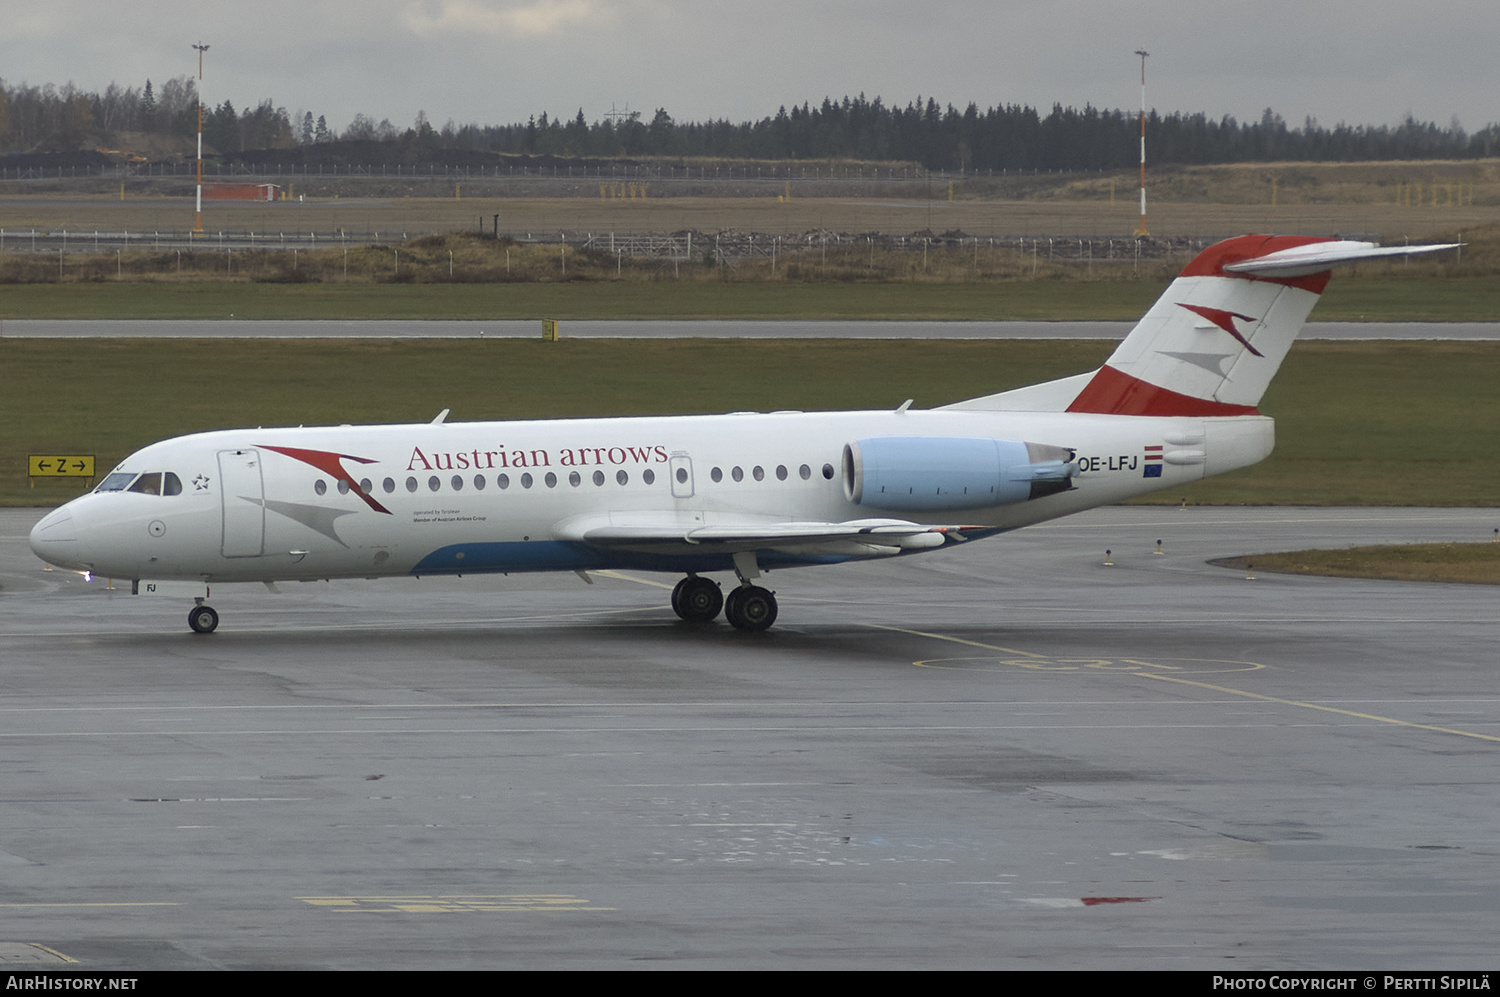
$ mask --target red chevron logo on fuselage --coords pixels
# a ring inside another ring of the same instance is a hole
[[[1254,356],[1263,357],[1235,327],[1233,320],[1237,318],[1252,323],[1259,322],[1255,317],[1216,308],[1178,302],[1180,306],[1208,320],[1231,335],[1238,341]]]
[[[331,476],[337,481],[345,482],[351,491],[362,499],[369,507],[378,512],[391,515],[390,510],[386,509],[361,487],[341,465],[341,459],[351,459],[363,464],[377,463],[375,460],[330,452],[284,447],[261,445],[262,449],[271,450],[307,464]]]

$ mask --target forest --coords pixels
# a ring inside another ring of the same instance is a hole
[[[900,104],[862,95],[783,106],[756,121],[676,121],[663,107],[647,118],[638,111],[589,119],[581,108],[571,115],[538,114],[511,124],[433,124],[424,111],[407,127],[360,113],[341,131],[311,111],[290,112],[270,99],[238,109],[229,100],[202,108],[205,150],[226,162],[255,161],[270,152],[303,163],[346,161],[355,147],[362,162],[423,163],[473,162],[476,156],[521,155],[584,159],[834,160],[914,163],[931,170],[978,172],[1123,169],[1135,165],[1139,154],[1139,112],[1055,105],[1048,112],[1018,104],[941,104],[930,96]],[[1456,120],[1444,125],[1407,118],[1398,125],[1322,125],[1310,118],[1294,127],[1268,107],[1257,121],[1210,117],[1198,111],[1149,112],[1145,123],[1150,162],[1193,165],[1278,161],[1335,162],[1487,158],[1500,153],[1500,123],[1468,134]],[[63,86],[0,83],[0,151],[12,164],[30,156],[121,148],[147,159],[184,158],[197,127],[198,97],[194,79],[184,76],[136,87],[111,84],[99,93]]]

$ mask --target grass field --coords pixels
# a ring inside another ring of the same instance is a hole
[[[910,396],[922,408],[1093,368],[1114,348],[1106,342],[884,341],[564,341],[553,344],[512,340],[462,341],[110,340],[92,341],[0,340],[0,362],[9,386],[0,405],[0,503],[49,505],[76,494],[82,485],[59,478],[28,487],[26,455],[46,452],[96,454],[102,471],[138,447],[171,435],[236,426],[426,421],[446,406],[457,420],[753,410],[891,408]],[[1162,502],[1342,505],[1500,505],[1500,391],[1500,343],[1299,343],[1261,406],[1278,420],[1278,450],[1267,462],[1246,470],[1159,495]]]
[[[1459,544],[1453,543],[1376,546],[1329,550],[1312,550],[1221,559],[1212,562],[1227,567],[1284,573],[1413,581],[1482,584],[1500,584],[1500,542]]]
[[[174,284],[146,282],[12,285],[0,287],[0,320],[7,319],[542,319],[856,319],[906,321],[937,320],[1136,320],[1160,294],[1170,278],[1157,272],[1151,279],[1014,281],[987,283],[741,283],[658,280],[650,281],[485,284],[272,284],[213,282]],[[1333,280],[1311,317],[1315,321],[1500,321],[1500,276],[1396,277]]]

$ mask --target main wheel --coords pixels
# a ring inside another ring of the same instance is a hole
[[[194,606],[188,616],[188,622],[190,627],[194,632],[202,634],[212,633],[217,627],[219,623],[219,616],[214,609],[206,605]]]
[[[740,586],[732,591],[726,601],[725,608],[726,618],[735,628],[746,631],[764,631],[774,624],[778,614],[778,606],[773,593],[758,586]]]
[[[718,585],[709,579],[698,576],[688,576],[678,583],[672,593],[672,608],[681,619],[691,622],[706,622],[715,618],[723,607],[724,599]]]

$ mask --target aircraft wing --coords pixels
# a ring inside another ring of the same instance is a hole
[[[693,548],[724,553],[775,548],[789,553],[882,556],[906,550],[927,549],[969,539],[968,533],[993,531],[991,527],[923,524],[893,519],[866,519],[837,522],[774,521],[721,519],[705,522],[695,518],[643,515],[615,515],[607,517],[592,517],[560,524],[553,532],[557,539],[572,540],[603,548],[661,552]]]

